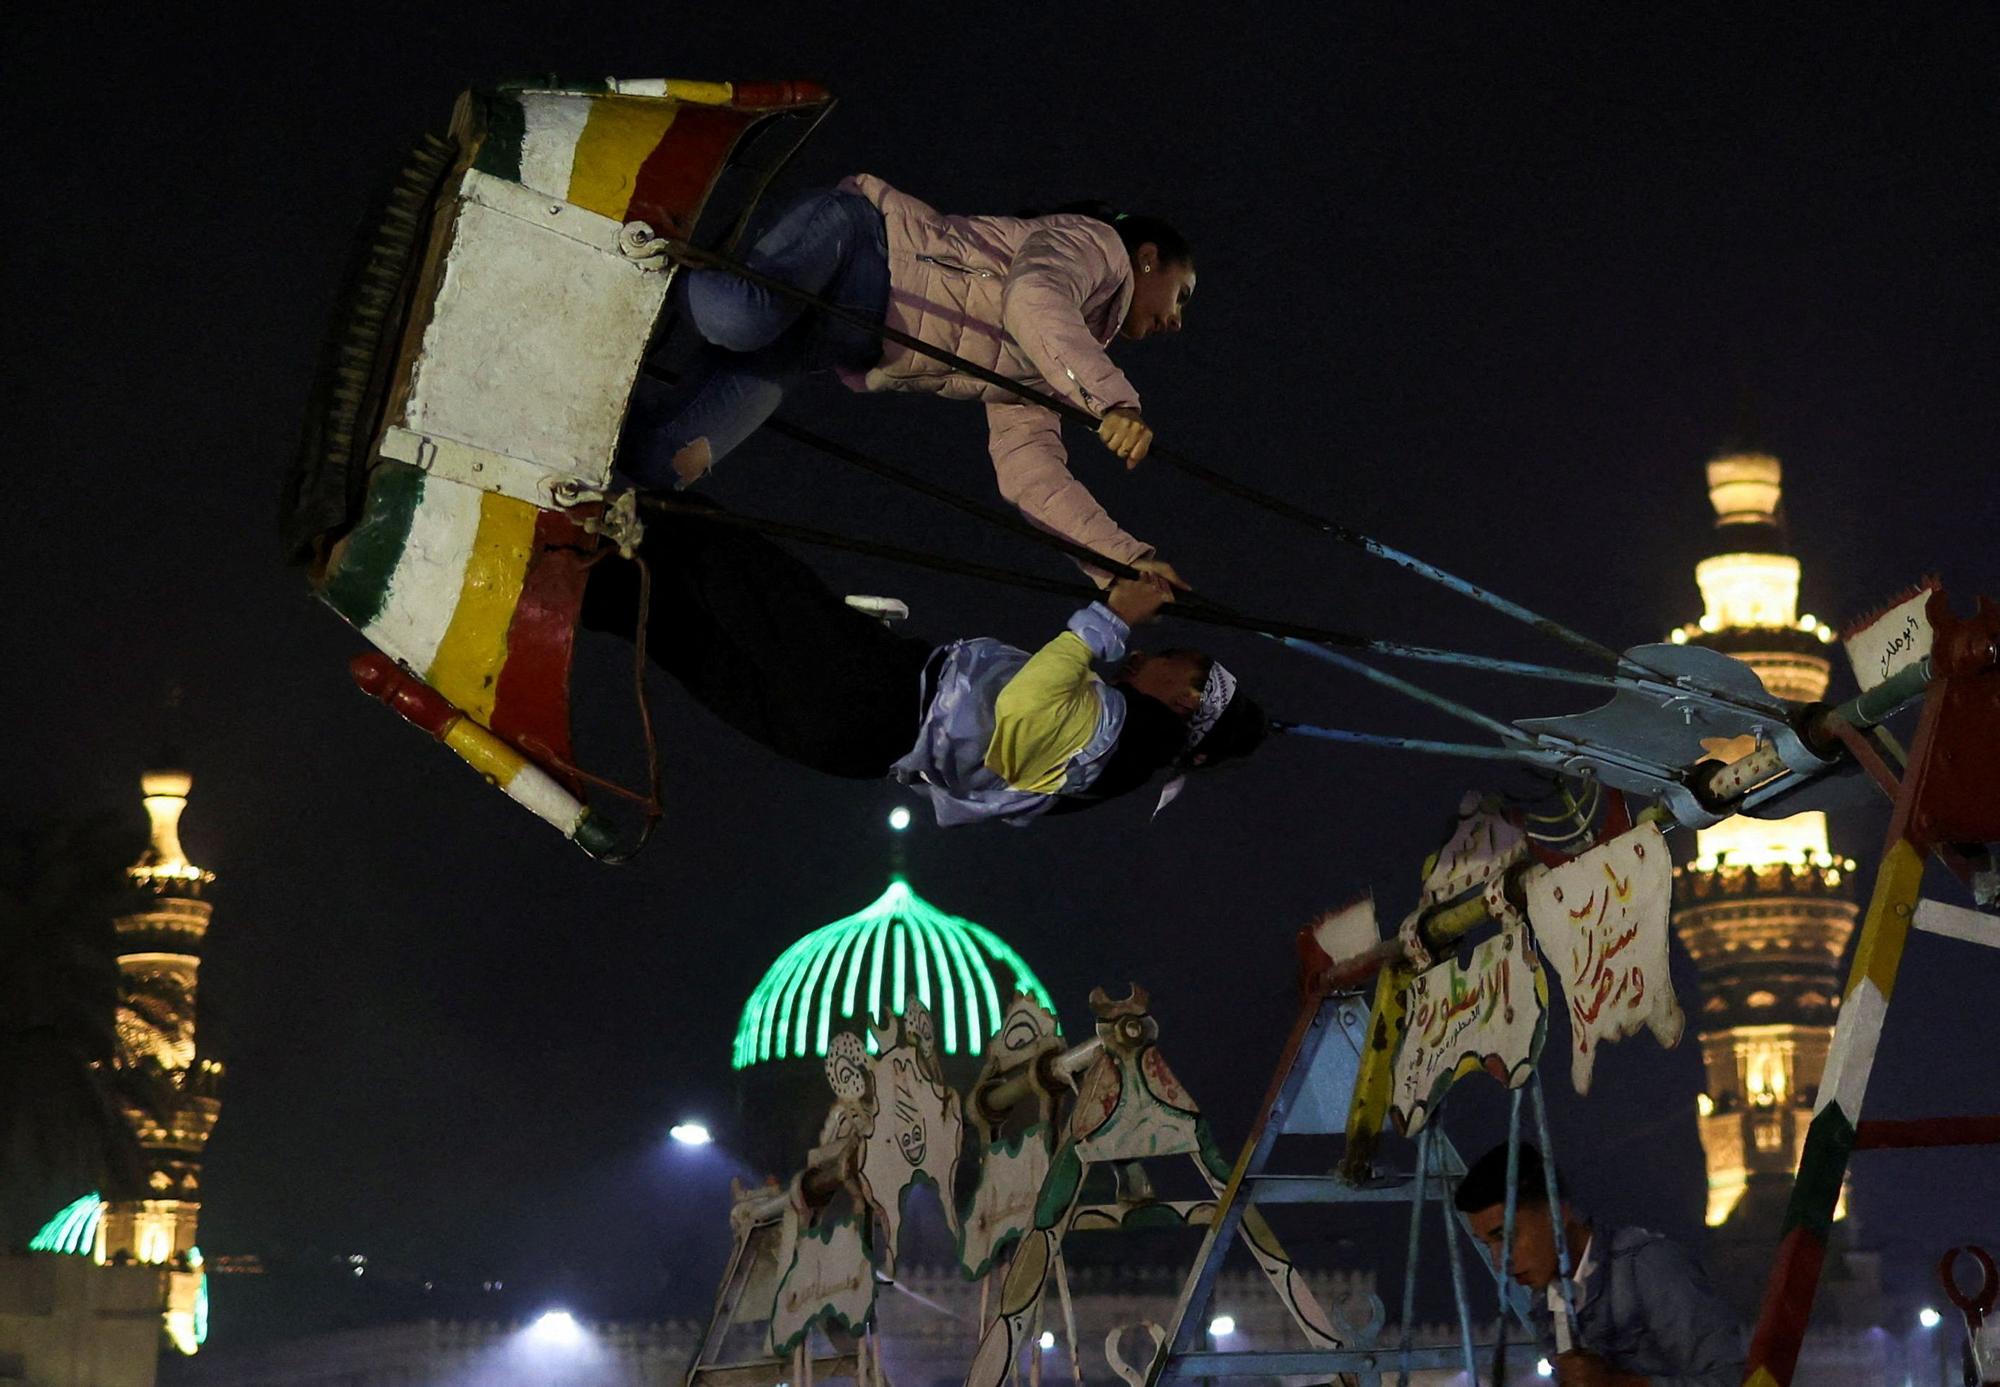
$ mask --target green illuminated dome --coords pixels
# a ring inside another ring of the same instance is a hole
[[[936,1018],[943,1053],[977,1055],[997,1029],[1015,992],[1028,993],[1053,1013],[1055,1004],[1025,961],[994,933],[980,925],[936,910],[896,875],[882,896],[859,912],[815,930],[789,947],[765,975],[745,1005],[734,1042],[733,1065],[739,1070],[767,1061],[824,1056],[836,1027],[848,1030],[861,1015],[881,1025],[891,1010],[901,1014],[906,997],[922,1003]]]
[[[78,1199],[58,1212],[46,1223],[29,1243],[29,1250],[74,1255],[91,1255],[95,1252],[97,1232],[103,1216],[104,1204],[99,1195],[94,1192]]]

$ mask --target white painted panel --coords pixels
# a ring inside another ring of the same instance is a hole
[[[416,368],[405,423],[413,431],[509,456],[595,489],[607,484],[633,379],[667,288],[668,276],[572,238],[611,223],[565,203],[555,215],[539,203],[539,217],[566,222],[562,231],[468,200],[463,207]],[[545,504],[545,497],[529,493],[519,499]]]
[[[476,537],[482,497],[477,490],[437,478],[427,478],[402,555],[391,578],[382,611],[364,632],[376,646],[419,673],[429,667],[455,612],[463,576]]]
[[[577,144],[589,116],[591,103],[587,98],[547,93],[523,93],[520,100],[524,115],[524,132],[519,182],[551,198],[566,200]]]

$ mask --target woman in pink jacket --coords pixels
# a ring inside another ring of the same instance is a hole
[[[871,176],[861,175],[792,202],[745,258],[750,266],[1038,390],[1058,394],[1100,417],[1099,439],[1131,468],[1144,459],[1152,440],[1135,388],[1106,355],[1110,342],[1178,331],[1197,277],[1189,244],[1163,220],[1093,208],[1027,218],[945,215]],[[768,418],[793,380],[807,371],[835,369],[853,389],[924,392],[984,402],[999,489],[1030,521],[1100,553],[1185,586],[1153,547],[1122,530],[1069,470],[1057,415],[928,356],[802,307],[725,271],[690,271],[682,275],[687,311],[708,347],[689,377],[675,390],[641,389],[628,424],[621,465],[644,486],[684,486],[699,478]]]

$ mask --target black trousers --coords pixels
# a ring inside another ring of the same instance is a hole
[[[849,607],[808,566],[760,535],[694,514],[649,515],[640,551],[652,574],[647,655],[720,719],[782,756],[825,773],[852,778],[879,778],[914,746],[921,720],[923,671],[934,648],[928,641],[894,633],[880,622]],[[589,582],[581,615],[584,627],[632,637],[637,619],[637,567],[613,556],[599,563]]]

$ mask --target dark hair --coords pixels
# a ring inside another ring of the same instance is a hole
[[[1454,1199],[1455,1209],[1466,1214],[1505,1204],[1508,1147],[1504,1143],[1490,1150],[1471,1166],[1459,1183]],[[1519,1147],[1517,1181],[1517,1206],[1546,1207],[1548,1203],[1547,1180],[1541,1156],[1537,1147],[1524,1143]]]
[[[1122,686],[1127,714],[1117,742],[1095,780],[1083,791],[1061,795],[1047,813],[1076,813],[1144,787],[1161,769],[1205,771],[1220,763],[1248,756],[1264,741],[1270,722],[1258,703],[1239,693],[1196,749],[1205,757],[1200,767],[1189,764],[1187,719],[1165,704],[1127,685]],[[1211,657],[1202,656],[1204,675]]]
[[[1196,769],[1209,769],[1221,763],[1249,756],[1263,743],[1270,729],[1270,720],[1260,705],[1239,690],[1215,725],[1193,751],[1205,759]]]
[[[1169,264],[1193,263],[1194,257],[1191,245],[1181,233],[1164,219],[1147,215],[1122,212],[1103,200],[1083,200],[1043,210],[1027,212],[1024,216],[1077,215],[1090,217],[1108,223],[1117,232],[1129,254],[1135,254],[1141,245],[1153,244],[1162,262]]]

